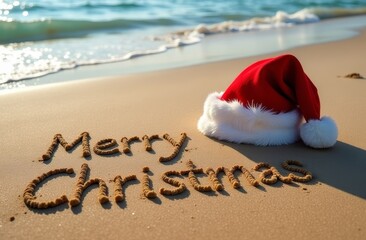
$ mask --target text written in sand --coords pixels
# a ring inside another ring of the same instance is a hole
[[[158,193],[164,196],[172,196],[177,195],[189,190],[186,185],[187,181],[194,190],[201,192],[208,192],[223,191],[225,188],[222,181],[222,175],[226,176],[232,188],[237,189],[241,187],[238,175],[243,176],[250,185],[254,187],[259,187],[261,183],[269,185],[274,184],[279,181],[288,184],[295,182],[300,182],[304,183],[312,180],[312,174],[307,170],[303,168],[301,162],[290,160],[284,161],[281,165],[282,168],[290,172],[287,176],[282,175],[276,167],[264,162],[259,163],[251,168],[252,172],[243,166],[239,165],[232,166],[231,168],[220,166],[215,169],[211,167],[205,169],[197,167],[192,160],[188,160],[184,169],[167,171],[161,174],[161,180],[170,186],[168,187],[163,187],[156,191],[152,188],[153,184],[149,176],[150,168],[146,166],[142,168],[142,173],[123,176],[118,175],[109,181],[113,184],[113,197],[108,195],[108,187],[105,180],[97,177],[91,178],[91,170],[87,163],[82,164],[75,184],[71,196],[64,194],[50,201],[44,201],[38,200],[36,195],[37,187],[46,180],[51,181],[57,177],[73,176],[75,172],[73,168],[60,168],[51,170],[33,179],[26,187],[23,193],[23,198],[24,202],[28,207],[38,209],[45,209],[65,204],[75,207],[81,204],[84,195],[88,192],[87,189],[92,186],[97,186],[98,190],[98,200],[101,205],[114,200],[117,203],[125,201],[125,190],[128,182],[135,181],[139,181],[141,186],[141,196],[148,199],[153,199],[157,197]],[[62,134],[55,134],[50,145],[45,154],[42,155],[41,161],[46,161],[51,159],[59,144],[67,151],[73,149],[80,143],[82,147],[82,156],[86,158],[91,155],[89,140],[89,133],[83,132],[76,139],[69,143],[63,138]],[[111,138],[107,138],[99,141],[94,145],[93,150],[95,154],[102,155],[109,155],[121,152],[116,140]],[[182,151],[183,145],[187,137],[187,133],[182,133],[177,141],[167,134],[163,134],[163,139],[169,142],[173,147],[173,151],[171,155],[165,157],[161,156],[157,159],[162,163],[172,160]],[[121,138],[122,148],[122,152],[127,153],[131,152],[130,144],[134,142],[141,142],[139,137],[135,136],[130,138],[125,137]],[[152,151],[152,141],[161,138],[157,135],[146,136],[145,134],[142,138],[145,151]],[[199,182],[198,176],[202,177],[207,176],[209,184],[204,185]],[[253,171],[260,172],[258,180],[252,174]]]
[[[50,145],[45,154],[44,153],[39,161],[45,161],[50,160],[60,144],[66,151],[69,151],[76,147],[80,142],[82,146],[82,156],[86,158],[91,156],[90,146],[89,142],[90,136],[88,132],[83,132],[74,140],[70,143],[65,140],[61,134],[55,134]],[[94,153],[98,155],[112,155],[117,153],[121,153],[116,140],[111,138],[105,138],[107,139],[102,139],[95,144],[93,148]],[[179,153],[187,137],[187,133],[182,133],[178,141],[177,141],[171,137],[167,133],[163,135],[163,139],[169,142],[173,147],[173,152],[168,156],[160,156],[159,159],[160,162],[167,162],[173,160]],[[131,153],[130,145],[134,142],[139,142],[141,141],[138,135],[130,138],[124,137],[121,138],[122,148],[122,152],[127,153]],[[145,135],[141,138],[144,144],[144,148],[147,152],[151,152],[153,150],[152,145],[152,141],[160,139],[159,135]]]

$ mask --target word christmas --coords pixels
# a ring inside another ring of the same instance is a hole
[[[256,187],[260,184],[249,171],[244,167],[237,164],[230,169],[225,167],[218,167],[216,171],[212,168],[207,168],[205,172],[202,168],[197,168],[190,159],[187,163],[187,169],[181,171],[171,170],[162,174],[161,179],[175,188],[160,188],[159,193],[163,195],[177,195],[187,190],[186,186],[183,182],[173,178],[173,176],[179,177],[184,176],[188,176],[188,181],[195,190],[202,192],[222,191],[225,188],[217,176],[221,173],[225,174],[234,189],[241,187],[239,181],[234,175],[236,171],[240,171],[251,185]],[[87,180],[90,169],[85,162],[81,167],[75,189],[70,201],[65,194],[49,202],[39,201],[35,195],[35,190],[38,185],[47,178],[59,174],[71,174],[75,173],[74,168],[62,168],[49,171],[32,180],[27,186],[23,194],[23,198],[25,203],[28,207],[41,209],[53,207],[69,202],[70,206],[74,207],[80,204],[82,196],[86,189],[93,185],[99,185],[99,190],[98,201],[102,204],[110,201],[107,194],[108,188],[105,181],[100,178],[94,178]],[[282,167],[289,171],[300,173],[304,176],[298,176],[291,172],[288,176],[284,176],[274,167],[267,163],[259,163],[252,168],[257,171],[264,169],[259,176],[259,180],[265,184],[273,184],[279,181],[288,184],[294,182],[309,182],[312,178],[312,174],[305,169],[301,168],[302,164],[296,161],[289,160],[282,163]],[[115,202],[122,202],[125,198],[123,191],[123,185],[130,181],[137,180],[137,175],[131,175],[124,177],[117,175],[114,179],[114,198]],[[157,194],[151,187],[151,180],[148,175],[149,167],[144,167],[143,172],[144,172],[141,183],[142,187],[142,195],[147,198],[156,198]],[[201,185],[196,175],[206,173],[212,185]]]

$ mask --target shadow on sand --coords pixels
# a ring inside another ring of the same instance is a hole
[[[366,174],[362,171],[366,169],[366,151],[351,145],[338,141],[334,147],[329,149],[314,149],[307,147],[301,142],[290,145],[284,146],[262,147],[250,145],[229,143],[230,142],[216,141],[239,152],[251,160],[257,163],[262,162],[266,162],[279,167],[281,163],[286,160],[297,160],[304,164],[305,168],[312,172],[314,178],[318,181],[324,183],[333,187],[361,198],[366,199],[366,189],[363,183],[366,183]]]

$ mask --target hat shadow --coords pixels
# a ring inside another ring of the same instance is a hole
[[[366,189],[363,184],[366,182],[366,175],[363,171],[366,167],[366,150],[338,141],[332,148],[326,149],[315,149],[307,147],[301,142],[289,145],[279,146],[268,146],[264,147],[245,144],[238,144],[222,141],[214,140],[237,151],[251,160],[257,163],[262,162],[266,162],[275,166],[281,166],[281,163],[287,160],[295,160],[301,162],[307,170],[311,171],[315,180],[361,198],[366,199]]]

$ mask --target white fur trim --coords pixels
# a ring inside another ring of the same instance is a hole
[[[220,140],[225,140],[237,143],[247,143],[264,146],[271,145],[276,145],[289,144],[298,140],[299,136],[299,128],[302,118],[297,109],[290,112],[277,114],[265,109],[261,106],[254,106],[244,107],[240,102],[236,101],[228,102],[221,100],[222,93],[215,92],[208,95],[204,104],[204,111],[197,124],[198,130],[207,136],[214,137]]]
[[[303,124],[300,128],[300,135],[304,143],[309,146],[315,148],[327,148],[331,147],[336,143],[338,135],[338,130],[336,124],[332,118],[324,116],[319,120],[311,120]]]

